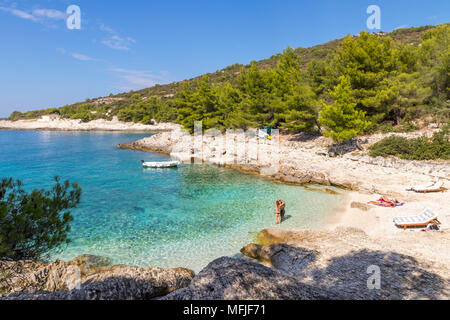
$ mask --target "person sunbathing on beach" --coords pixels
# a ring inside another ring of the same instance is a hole
[[[426,231],[424,232],[428,231],[439,230],[439,226],[437,224],[433,223],[429,223],[424,230],[423,228],[422,231]]]
[[[384,195],[382,196],[377,200],[379,201],[389,203],[397,203],[399,202],[395,199],[392,199],[392,200],[387,197],[387,196]]]
[[[383,195],[376,201],[371,201],[367,203],[372,204],[373,204],[381,206],[390,207],[394,207],[403,205],[403,203],[400,203],[398,200],[394,199],[390,200],[387,196]]]

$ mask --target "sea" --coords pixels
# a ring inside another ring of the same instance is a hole
[[[206,164],[184,164],[178,168],[154,169],[142,169],[141,161],[166,161],[168,157],[155,153],[118,149],[116,144],[129,142],[152,135],[149,133],[29,131],[0,131],[0,178],[11,177],[22,181],[26,190],[51,188],[54,184],[54,177],[78,183],[82,189],[82,199],[77,208],[71,210],[74,219],[71,223],[70,242],[51,253],[50,260],[70,260],[82,254],[90,254],[109,258],[113,264],[166,267],[187,267],[197,272],[214,259],[222,256],[241,257],[240,249],[247,244],[256,241],[257,232],[265,228],[299,229],[304,228],[319,228],[332,219],[341,203],[343,196],[307,190],[300,186],[283,184],[252,174],[243,173],[237,170]],[[280,198],[286,202],[286,220],[280,225],[275,225],[275,201]]]

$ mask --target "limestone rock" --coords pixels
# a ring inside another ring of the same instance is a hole
[[[264,263],[269,264],[273,267],[283,271],[289,274],[294,274],[299,272],[315,259],[318,254],[318,252],[314,250],[310,250],[299,247],[295,247],[285,243],[280,244],[262,245],[252,243],[242,248],[241,253],[247,256],[258,260]]]
[[[109,258],[105,257],[98,256],[86,254],[84,255],[79,256],[72,260],[72,262],[80,268],[81,275],[82,274],[89,274],[95,272],[95,270],[99,268],[100,267],[106,267],[111,265],[111,261]]]
[[[81,256],[69,262],[58,261],[48,264],[40,262],[22,261],[12,262],[0,261],[0,268],[0,295],[7,299],[78,299],[85,300],[108,299],[149,299],[167,294],[177,289],[186,287],[194,277],[194,273],[190,269],[180,268],[168,269],[149,267],[115,266],[106,266],[110,260],[101,257],[89,256]]]
[[[269,264],[274,268],[290,278],[295,283],[315,288],[330,299],[447,299],[450,295],[450,281],[448,269],[445,265],[434,265],[417,257],[413,257],[408,254],[389,250],[389,245],[375,241],[358,229],[350,228],[339,228],[335,230],[309,230],[287,231],[276,229],[266,229],[260,237],[273,242],[264,244],[250,244],[241,249],[242,253],[247,256]],[[379,270],[380,288],[370,288],[369,283],[374,270]],[[289,243],[280,243],[276,241],[289,239]]]
[[[350,207],[352,208],[356,208],[360,209],[364,211],[367,211],[371,209],[371,206],[365,203],[357,202],[351,202]]]
[[[6,120],[0,120],[0,128],[4,129],[35,130],[50,130],[73,131],[94,131],[98,130],[103,131],[145,131],[149,132],[162,131],[169,131],[178,129],[181,126],[171,123],[159,123],[150,125],[146,125],[141,123],[125,122],[119,121],[115,115],[111,121],[104,119],[98,119],[87,122],[83,122],[79,119],[64,119],[62,118],[51,121],[42,121],[41,119],[12,121]]]
[[[188,287],[175,291],[160,299],[165,300],[231,300],[261,299],[266,300],[291,299],[324,299],[328,297],[325,292],[317,288],[297,282],[295,279],[276,270],[257,263],[226,257],[221,257],[208,264],[194,279]]]
[[[354,140],[330,147],[330,155],[341,155],[337,157],[328,157],[328,147],[332,141],[324,137],[320,136],[305,139],[299,139],[294,135],[280,135],[279,142],[279,147],[272,151],[280,156],[269,158],[267,162],[257,159],[252,155],[243,153],[237,158],[236,150],[245,150],[245,145],[249,140],[245,133],[235,134],[236,148],[229,150],[222,150],[217,143],[217,137],[211,137],[205,134],[201,145],[194,145],[192,136],[178,128],[168,132],[163,132],[127,145],[120,146],[139,150],[161,152],[183,162],[190,162],[193,157],[203,162],[208,162],[235,167],[244,170],[248,170],[269,175],[273,178],[285,182],[299,184],[307,184],[314,183],[326,185],[331,185],[347,189],[382,194],[388,194],[397,190],[399,185],[404,186],[418,184],[423,184],[434,179],[449,180],[450,174],[449,161],[414,161],[381,157],[375,158],[368,156],[367,145],[375,143],[387,135],[372,135],[363,140]],[[404,135],[411,138],[421,134],[419,132],[414,132]],[[278,168],[268,173],[263,170],[268,166]],[[389,175],[389,180],[384,179]]]

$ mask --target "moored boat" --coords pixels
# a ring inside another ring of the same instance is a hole
[[[170,161],[152,162],[147,162],[143,160],[141,160],[142,162],[142,166],[145,168],[165,168],[178,167],[179,164],[180,166],[180,162],[178,161]]]

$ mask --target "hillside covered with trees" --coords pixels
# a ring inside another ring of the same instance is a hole
[[[367,132],[415,129],[414,120],[427,118],[438,123],[444,123],[450,120],[450,52],[449,47],[450,23],[435,27],[429,26],[396,30],[390,34],[361,32],[358,36],[350,36],[311,48],[286,48],[282,53],[246,66],[236,64],[214,73],[188,80],[108,97],[56,108],[21,113],[16,111],[11,114],[10,120],[38,117],[46,113],[58,113],[63,117],[88,121],[100,118],[110,119],[115,115],[123,121],[150,123],[154,120],[176,122],[191,130],[195,121],[203,121],[203,128],[241,128],[270,126],[292,132],[318,130],[337,141],[342,141]]]

